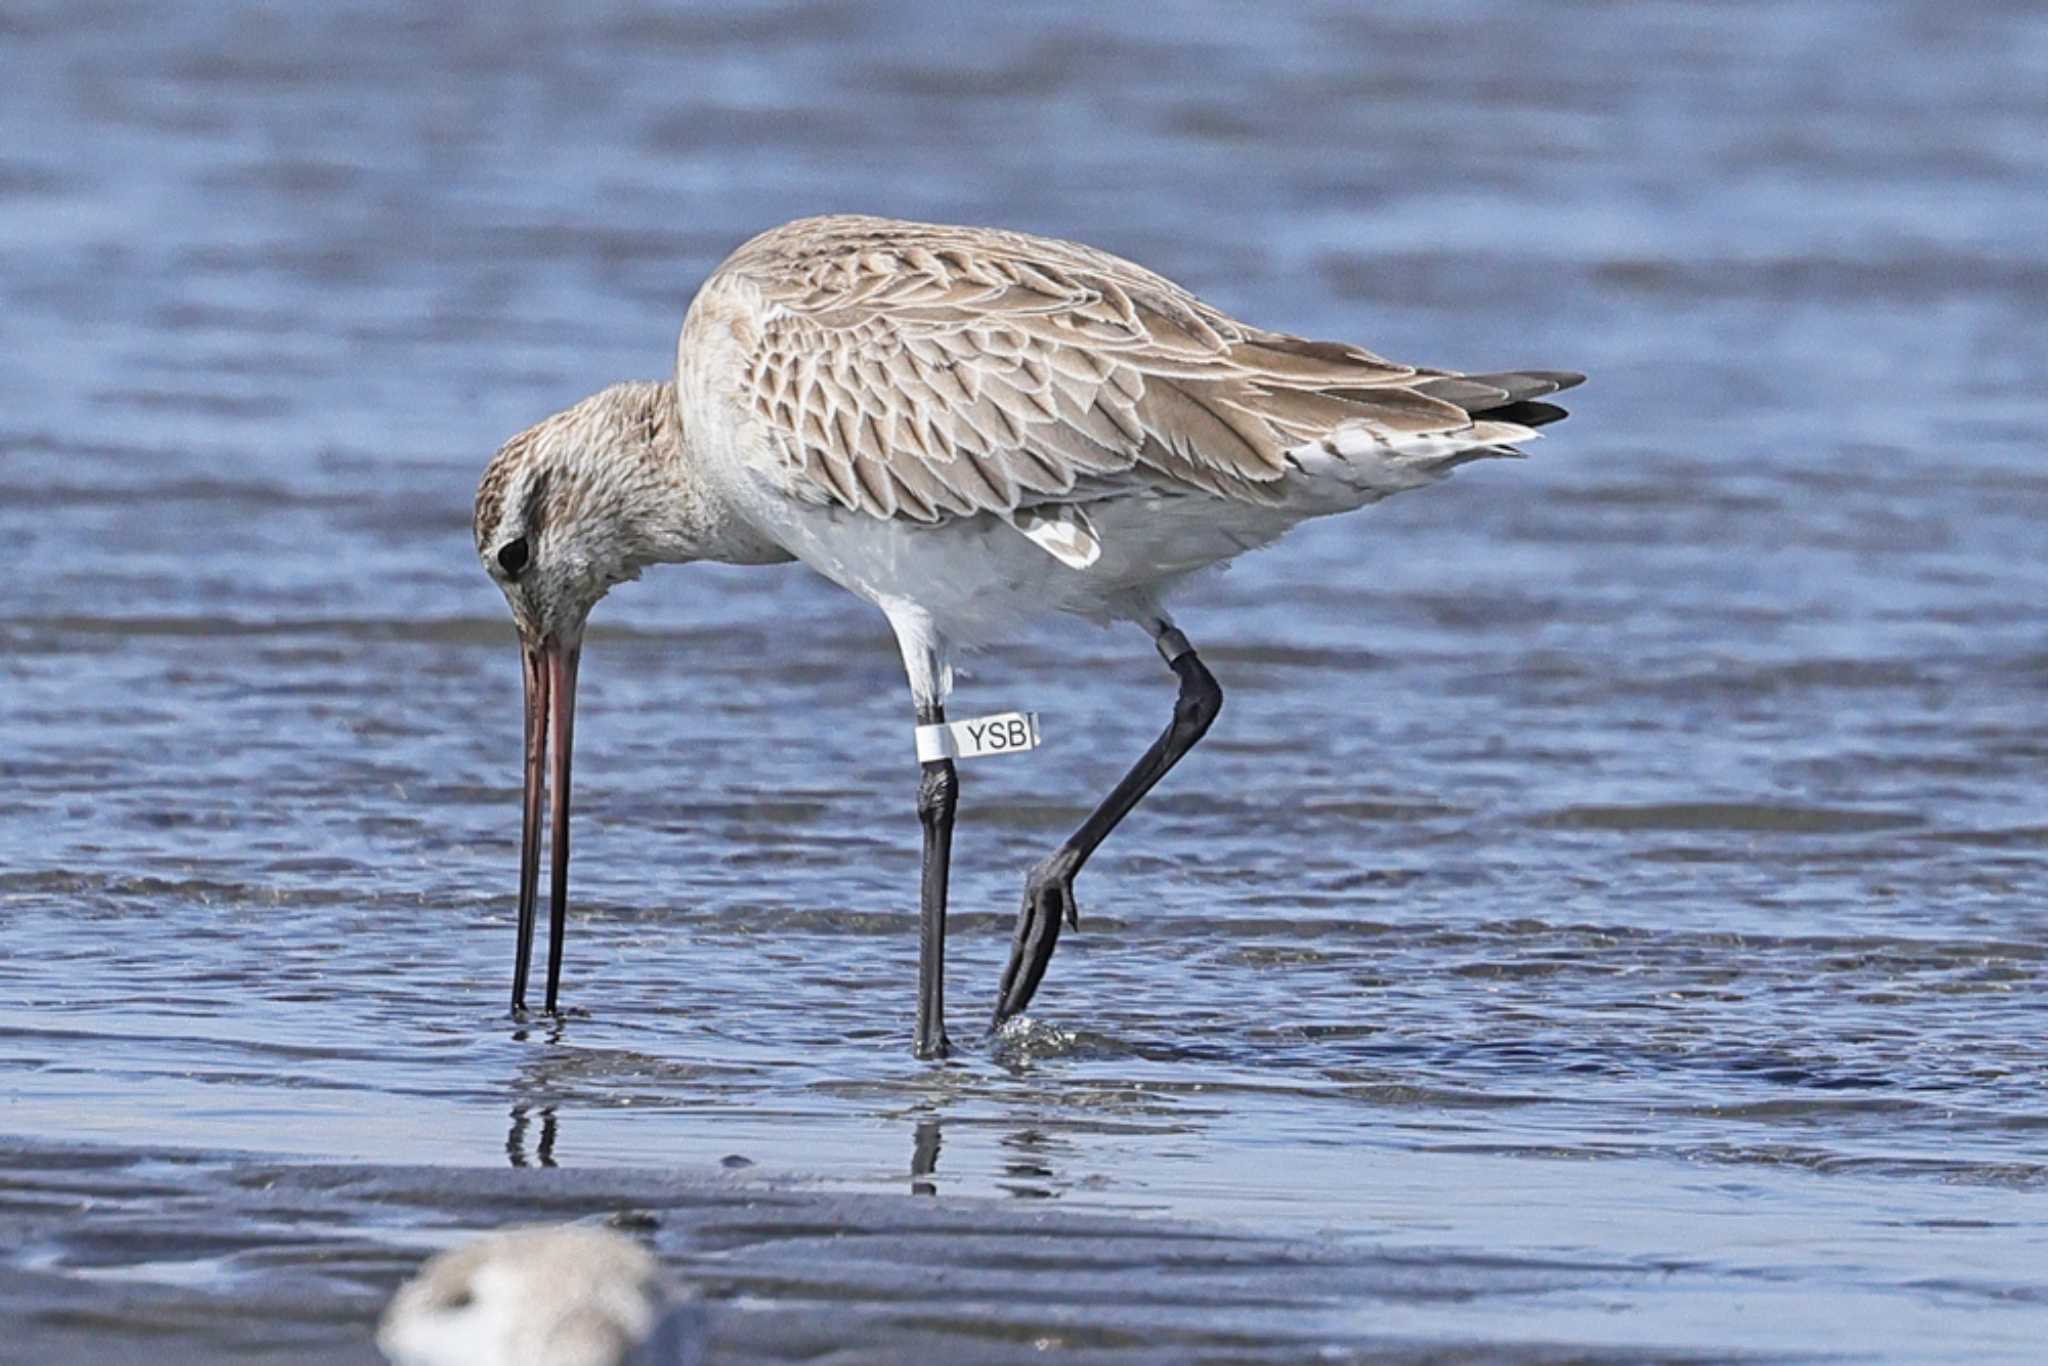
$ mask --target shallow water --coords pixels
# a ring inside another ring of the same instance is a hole
[[[2025,1358],[2047,1332],[2048,598],[2043,192],[2048,185],[2048,21],[2029,5],[1585,5],[1528,11],[1489,5],[1071,8],[1023,4],[943,21],[901,6],[519,9],[389,4],[312,17],[224,7],[27,5],[0,17],[9,74],[0,103],[0,534],[16,561],[0,623],[0,1127],[27,1154],[74,1140],[166,1155],[172,1192],[208,1152],[355,1164],[717,1170],[721,1161],[808,1187],[1162,1216],[1449,1266],[1484,1257],[1607,1268],[1452,1309],[1418,1292],[1327,1340]],[[955,710],[1039,709],[1045,749],[963,767],[949,975],[954,1061],[911,1062],[917,840],[907,698],[881,617],[796,569],[662,569],[602,605],[584,663],[567,1022],[508,1022],[520,687],[510,626],[468,543],[474,478],[504,435],[614,379],[660,375],[694,285],[737,240],[784,217],[834,208],[1008,224],[1081,237],[1141,259],[1254,320],[1438,365],[1577,367],[1594,377],[1526,464],[1498,463],[1293,538],[1192,590],[1179,612],[1230,699],[1211,737],[1093,862],[1028,1029],[982,1040],[1023,877],[1165,722],[1172,684],[1142,639],[1059,625],[971,660]],[[175,1257],[141,1237],[126,1252],[140,1281],[204,1291],[263,1271],[246,1248]],[[442,1224],[492,1224],[502,1211],[456,1194]],[[373,1203],[368,1236],[416,1247]]]

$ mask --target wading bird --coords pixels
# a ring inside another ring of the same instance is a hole
[[[674,381],[617,384],[511,438],[490,462],[476,494],[477,551],[509,601],[525,652],[525,782],[514,1011],[523,1010],[535,920],[543,778],[550,792],[550,944],[545,1009],[556,1011],[566,908],[572,718],[581,641],[589,610],[611,588],[659,562],[802,563],[882,609],[900,645],[918,723],[923,860],[916,1054],[944,1056],[942,973],[950,845],[958,787],[944,722],[954,643],[989,640],[1027,618],[1055,612],[1141,626],[1180,683],[1171,723],[1080,827],[1030,872],[994,1016],[998,1026],[1030,1003],[1064,924],[1079,924],[1073,882],[1099,844],[1203,735],[1221,708],[1222,692],[1162,600],[1186,576],[1274,541],[1304,519],[1350,511],[1434,480],[1473,458],[1507,455],[1564,411],[1541,400],[1583,377],[1549,370],[1466,375],[1392,363],[1353,345],[1300,338],[1243,324],[1131,261],[1076,243],[999,230],[834,215],[784,224],[741,245],[703,284],[682,326]]]

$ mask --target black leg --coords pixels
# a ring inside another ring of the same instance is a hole
[[[959,790],[954,762],[950,758],[923,762],[917,807],[924,832],[920,908],[920,946],[917,1023],[914,1049],[918,1058],[941,1058],[951,1050],[944,1028],[943,985],[946,910],[952,833]],[[919,724],[934,724],[944,721],[943,706],[919,707]]]
[[[1078,927],[1078,911],[1071,884],[1093,852],[1126,815],[1204,735],[1222,707],[1222,690],[1180,631],[1161,623],[1154,641],[1181,683],[1171,723],[1113,790],[1070,838],[1029,873],[1010,960],[1003,976],[994,1021],[995,1027],[1027,1008],[1044,975],[1064,919],[1069,926]]]

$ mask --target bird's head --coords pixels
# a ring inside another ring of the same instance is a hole
[[[474,525],[477,549],[485,569],[504,592],[525,645],[532,650],[551,641],[564,650],[577,647],[589,612],[612,586],[632,579],[662,555],[664,499],[680,449],[674,390],[668,384],[632,383],[613,386],[523,431],[503,445],[485,470],[477,492]]]
[[[523,1009],[537,893],[542,795],[551,794],[551,945],[546,1008],[555,1011],[566,908],[569,793],[576,681],[585,622],[598,599],[657,560],[687,558],[674,523],[688,511],[688,499],[676,497],[682,445],[673,385],[631,383],[613,386],[522,432],[497,451],[478,487],[474,524],[476,546],[486,571],[504,592],[519,632],[525,668],[525,764],[518,944],[513,993],[514,1010]]]
[[[540,812],[544,789],[551,799],[550,950],[546,1009],[556,1010],[567,885],[569,781],[576,680],[585,623],[592,608],[614,585],[636,578],[647,565],[708,559],[755,565],[788,561],[790,553],[748,525],[714,488],[685,445],[676,387],[668,382],[618,384],[518,434],[497,451],[478,486],[474,524],[476,548],[486,571],[504,592],[519,632],[525,665],[526,737],[518,948],[513,989],[514,1010],[524,1008],[538,874]]]
[[[702,1361],[705,1324],[700,1304],[673,1291],[655,1258],[633,1241],[607,1229],[568,1225],[504,1229],[435,1256],[394,1295],[381,1320],[376,1344],[396,1366],[641,1366],[689,1366]]]

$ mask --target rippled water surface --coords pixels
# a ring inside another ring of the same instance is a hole
[[[353,6],[314,10],[107,3],[11,7],[0,118],[0,538],[12,555],[0,623],[0,1116],[19,1163],[66,1143],[321,1163],[725,1170],[811,1187],[1182,1218],[1303,1247],[1578,1268],[1478,1297],[1423,1292],[1312,1320],[1327,1350],[1374,1341],[2027,1358],[2048,1333],[2048,541],[2048,250],[2048,19],[2026,4],[1051,6]],[[1497,463],[1294,538],[1196,586],[1178,610],[1230,699],[1212,735],[1096,858],[1027,1028],[982,1040],[1023,878],[1166,721],[1172,684],[1142,639],[1059,624],[971,659],[956,710],[1039,709],[1049,743],[1031,757],[964,764],[948,983],[957,1058],[911,1061],[918,828],[901,666],[880,615],[798,569],[660,569],[600,607],[584,662],[566,1021],[509,1021],[520,683],[511,627],[468,542],[474,478],[504,436],[614,379],[661,375],[695,284],[738,240],[784,217],[839,208],[1030,227],[1122,250],[1256,321],[1436,365],[1576,367],[1594,377],[1526,464]],[[172,1255],[145,1239],[132,1274],[190,1288],[259,1274],[247,1247]],[[88,1263],[86,1214],[37,1253],[41,1271]],[[499,1207],[450,1196],[447,1225],[497,1223]],[[1257,1314],[1211,1347],[1287,1340]],[[1339,1307],[1366,1293],[1336,1280],[1302,1293]],[[740,1334],[743,1360],[799,1347]],[[772,1277],[742,1307],[777,1313]]]

